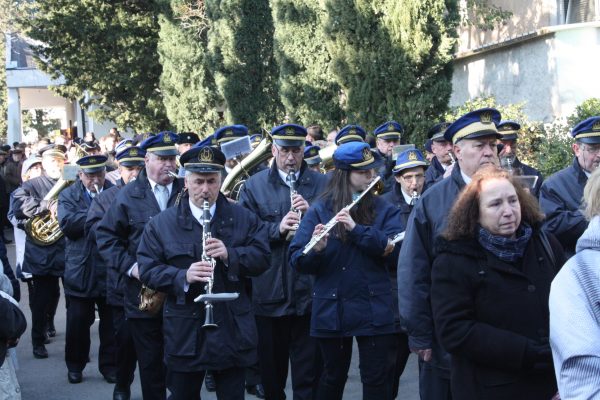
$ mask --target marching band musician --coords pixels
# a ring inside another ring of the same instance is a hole
[[[307,144],[304,150],[304,159],[307,164],[309,169],[313,170],[313,171],[321,173],[321,164],[322,160],[319,155],[320,147],[315,145],[309,145]]]
[[[433,157],[425,173],[425,188],[429,187],[443,178],[448,175],[447,171],[452,164],[452,158],[451,153],[453,144],[444,137],[444,133],[450,124],[449,122],[440,122],[429,129],[428,134]]]
[[[358,125],[346,125],[338,132],[335,138],[335,143],[338,147],[342,144],[354,141],[365,142],[366,132],[363,128]]]
[[[119,278],[124,280],[124,301],[125,315],[131,331],[138,361],[143,398],[164,400],[166,396],[165,375],[163,361],[163,344],[162,319],[160,315],[148,313],[139,309],[142,284],[139,280],[139,268],[136,256],[137,248],[145,225],[160,212],[173,205],[183,187],[182,180],[172,178],[176,170],[176,147],[177,135],[171,132],[165,131],[144,140],[139,147],[146,152],[145,161],[145,169],[139,174],[137,179],[121,189],[115,200],[97,227],[96,236],[100,253],[106,262],[120,273]]]
[[[249,178],[240,192],[239,204],[254,212],[267,227],[271,253],[270,268],[261,275],[252,279],[252,297],[259,336],[258,349],[262,381],[267,399],[278,400],[285,399],[285,389],[289,362],[292,369],[292,384],[295,400],[312,400],[314,380],[317,349],[315,341],[309,337],[310,310],[312,287],[312,279],[289,268],[288,257],[289,242],[285,239],[300,221],[299,214],[291,209],[306,213],[310,203],[323,191],[328,177],[309,169],[303,159],[303,151],[306,129],[300,125],[286,124],[272,129],[271,134],[274,142],[272,149],[274,160],[270,168],[259,172]],[[288,180],[293,172],[295,176],[296,193],[291,200],[291,184]]]
[[[341,145],[333,154],[335,169],[322,198],[308,212],[290,246],[290,265],[299,273],[315,275],[310,336],[316,337],[324,360],[324,369],[320,379],[316,396],[317,400],[342,399],[352,352],[352,338],[356,337],[359,349],[361,380],[363,384],[363,399],[380,400],[391,399],[391,378],[395,364],[396,335],[399,331],[394,303],[392,286],[385,263],[386,258],[396,259],[398,253],[388,240],[403,229],[398,208],[369,192],[349,211],[345,207],[352,203],[354,198],[366,189],[377,174],[377,170],[383,163],[381,157],[371,151],[366,143],[351,142]],[[324,224],[335,216],[338,223],[308,254],[303,255],[304,246],[323,229]]]
[[[154,218],[147,224],[138,249],[138,256],[141,278],[147,285],[167,294],[163,315],[165,338],[165,362],[168,372],[168,387],[174,400],[200,399],[200,391],[205,370],[211,370],[215,379],[217,399],[244,399],[245,368],[256,362],[257,334],[249,297],[245,290],[244,276],[258,276],[269,267],[269,251],[266,226],[260,223],[256,215],[244,208],[230,202],[220,193],[221,175],[225,162],[224,154],[215,147],[206,146],[190,150],[180,157],[186,172],[185,181],[188,193],[179,204]],[[206,317],[204,304],[194,302],[194,298],[203,293],[207,279],[213,277],[213,293],[238,292],[240,297],[233,301],[214,303],[214,322],[218,327],[202,327]],[[203,250],[203,204],[205,200],[209,203],[211,216],[210,223],[211,238],[207,239]],[[202,258],[203,251],[216,261],[214,271],[210,263]]]
[[[66,238],[65,255],[64,289],[67,300],[67,319],[65,343],[65,359],[68,370],[68,381],[73,384],[82,382],[82,372],[88,360],[91,342],[90,337],[90,328],[95,320],[95,307],[97,307],[99,318],[99,333],[100,343],[98,359],[99,369],[107,382],[116,383],[115,344],[111,311],[106,302],[106,265],[100,257],[92,257],[92,248],[96,244],[84,235],[84,226],[92,199],[105,189],[114,186],[105,179],[107,157],[100,155],[83,157],[76,161],[80,168],[78,181],[60,193],[57,213],[60,228]]]
[[[395,121],[389,121],[382,124],[375,129],[373,133],[376,139],[376,150],[381,157],[384,163],[379,169],[378,173],[384,184],[383,194],[390,191],[394,183],[393,174],[394,163],[393,156],[393,148],[399,144],[403,132],[403,128],[401,124]]]
[[[129,325],[125,318],[124,307],[124,281],[116,269],[107,267],[106,276],[106,301],[111,310],[116,348],[115,352],[116,370],[116,380],[113,395],[113,400],[128,400],[130,396],[130,386],[133,381],[137,358]],[[144,160],[146,152],[135,146],[117,146],[116,160],[118,164],[118,171],[120,178],[116,181],[116,185],[104,190],[92,200],[85,225],[85,234],[92,243],[96,243],[96,227],[112,204],[122,187],[135,179],[144,167]],[[101,258],[98,251],[97,245],[94,245],[93,250],[95,259]]]
[[[431,267],[436,254],[432,245],[445,228],[447,216],[458,194],[470,181],[473,174],[483,165],[498,164],[496,143],[499,136],[496,125],[500,120],[500,112],[491,108],[484,108],[467,113],[458,119],[445,130],[444,138],[453,143],[453,150],[457,160],[450,176],[429,188],[418,201],[409,218],[405,237],[400,252],[397,269],[398,291],[400,316],[408,332],[410,349],[419,355],[419,375],[420,395],[423,400],[442,400],[451,398],[450,383],[449,356],[438,343],[433,324],[430,299],[431,283]]]
[[[31,237],[27,235],[23,264],[23,271],[33,274],[34,296],[31,302],[32,316],[32,326],[31,333],[34,358],[48,358],[48,353],[44,345],[46,338],[47,323],[48,315],[54,315],[55,305],[60,295],[59,278],[63,276],[65,264],[65,241],[62,237],[54,243],[47,246],[38,245]],[[14,211],[16,219],[28,219],[45,212],[49,212],[56,217],[58,205],[56,199],[44,200],[44,198],[60,178],[65,161],[65,146],[49,145],[41,149],[43,175],[23,183],[14,193]]]

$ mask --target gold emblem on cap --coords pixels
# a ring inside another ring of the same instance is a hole
[[[373,159],[373,155],[369,148],[367,147],[365,147],[363,151],[362,157],[363,155],[363,161],[368,161]]]
[[[198,157],[199,161],[204,162],[209,162],[213,161],[213,154],[210,148],[208,147],[204,147],[200,152]]]
[[[349,130],[349,134],[352,135],[353,135],[357,134],[357,130],[354,128],[353,128]]]
[[[418,158],[415,152],[409,152],[408,157],[409,161],[417,161],[418,159]]]
[[[230,129],[231,130],[226,130],[224,134],[226,136],[231,136],[233,135],[233,131]]]
[[[288,135],[294,135],[295,133],[295,129],[292,127],[288,127],[285,129],[285,133]]]
[[[133,149],[130,150],[129,155],[132,156],[138,156],[138,149],[133,148]]]
[[[597,121],[593,124],[592,129],[594,131],[600,131],[600,120],[598,121]]]
[[[163,138],[163,142],[166,143],[171,143],[172,141],[171,137],[169,136],[171,135],[165,134],[164,134]]]
[[[387,130],[390,131],[394,131],[395,129],[394,125],[391,123],[389,123],[387,127]]]
[[[491,112],[485,112],[480,114],[480,121],[483,123],[491,123],[492,121],[492,116]]]
[[[96,159],[94,158],[89,158],[88,160],[89,164],[94,164],[96,163]]]

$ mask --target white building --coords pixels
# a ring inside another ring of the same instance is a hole
[[[453,90],[450,106],[456,106],[476,97],[493,95],[500,104],[526,102],[525,111],[531,120],[550,122],[556,118],[569,116],[582,101],[592,97],[600,97],[600,81],[597,77],[597,67],[600,63],[600,0],[540,0],[524,2],[519,0],[490,0],[489,2],[513,13],[512,18],[503,26],[492,31],[483,31],[470,27],[459,28],[459,46],[454,63]]]

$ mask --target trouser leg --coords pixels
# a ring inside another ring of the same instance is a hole
[[[65,343],[65,359],[67,367],[70,372],[82,372],[88,360],[91,342],[90,337],[90,328],[93,323],[95,318],[94,303],[94,299],[82,298],[69,296],[69,305],[67,308],[67,321]]]
[[[318,400],[341,400],[343,395],[345,384],[347,380],[352,354],[352,337],[347,337],[343,338],[318,338],[317,340],[323,361],[323,370],[319,380],[316,398]]]
[[[162,326],[162,318],[142,319],[143,318],[128,319],[132,334],[138,361],[142,390],[144,400],[164,400],[166,396],[165,369],[163,361],[164,354]]]

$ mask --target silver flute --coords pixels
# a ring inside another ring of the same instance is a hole
[[[303,248],[302,254],[305,255],[309,253],[312,249],[338,222],[336,219],[336,215],[333,218],[329,220],[322,231],[317,235],[312,237],[308,244]],[[381,177],[377,176],[361,194],[351,203],[342,209],[349,210],[353,207],[380,181]]]

